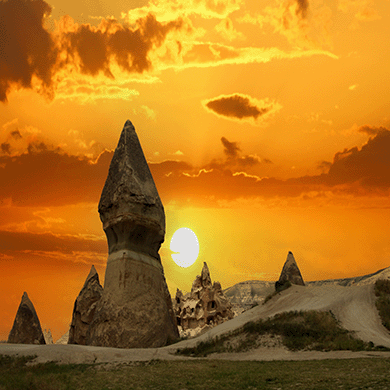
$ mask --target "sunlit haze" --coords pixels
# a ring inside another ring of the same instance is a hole
[[[35,306],[43,328],[51,328],[55,341],[69,329],[74,301],[94,263],[103,284],[108,244],[96,209],[114,150],[127,118],[134,124],[166,213],[166,235],[160,253],[169,290],[173,296],[177,288],[187,291],[206,260],[212,277],[225,288],[246,280],[277,280],[288,252],[292,251],[305,280],[349,277],[367,274],[390,265],[389,210],[390,166],[390,49],[390,0],[186,0],[124,1],[0,0],[0,340],[7,338],[24,290]],[[193,229],[200,243],[198,259],[188,268],[179,267],[172,261],[170,245],[173,234],[184,226]]]

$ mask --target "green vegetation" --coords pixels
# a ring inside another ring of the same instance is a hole
[[[215,389],[233,390],[250,389],[263,389],[326,390],[335,388],[350,389],[390,389],[390,359],[380,358],[301,361],[273,361],[267,362],[245,361],[220,361],[203,359],[186,361],[154,361],[129,365],[56,365],[52,363],[33,365],[25,365],[30,359],[0,356],[0,390],[130,390],[135,389],[140,390],[147,389],[170,390],[184,389],[188,390]]]
[[[269,300],[278,294],[287,289],[291,287],[292,285],[290,281],[286,281],[285,283],[281,284],[278,283],[278,281],[275,285],[275,291],[267,296],[264,300],[263,304],[267,303]]]
[[[313,311],[294,311],[277,314],[273,317],[253,322],[249,322],[242,327],[230,333],[199,343],[194,347],[177,350],[177,354],[198,357],[203,357],[216,352],[240,352],[255,348],[261,343],[261,336],[268,335],[272,337],[280,336],[284,346],[293,351],[302,350],[314,350],[323,351],[346,350],[356,351],[369,350],[383,350],[383,347],[374,347],[373,343],[367,343],[355,337],[353,333],[341,327],[338,321],[331,312]]]
[[[376,306],[382,321],[382,323],[390,332],[390,280],[378,279],[375,284],[374,289],[376,297],[377,297],[376,302]]]

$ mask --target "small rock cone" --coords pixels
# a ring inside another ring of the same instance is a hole
[[[284,264],[280,277],[277,283],[280,286],[284,285],[288,280],[291,284],[292,284],[304,286],[305,284],[302,277],[301,273],[296,262],[292,252],[290,251],[288,254],[286,261]]]
[[[71,325],[70,327],[68,344],[73,344],[86,345],[86,338],[89,326],[93,319],[95,312],[97,303],[100,299],[103,293],[103,289],[99,281],[99,276],[93,264],[91,269],[79,294],[75,301],[74,306]]]
[[[24,292],[15,318],[14,323],[8,338],[8,343],[23,344],[45,344],[45,340],[39,320],[36,312],[34,306],[28,296],[26,292]]]

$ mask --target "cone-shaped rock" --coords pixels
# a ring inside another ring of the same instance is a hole
[[[26,292],[24,293],[15,318],[14,323],[8,338],[8,343],[23,344],[45,344],[45,341],[41,326],[37,314],[33,305]]]
[[[284,264],[280,277],[278,281],[279,285],[283,285],[288,281],[293,284],[298,285],[304,286],[305,285],[300,271],[294,257],[292,252],[290,251],[288,254],[286,261]]]
[[[69,337],[68,344],[76,344],[85,345],[87,332],[90,324],[91,323],[95,313],[97,303],[100,299],[104,290],[100,284],[98,274],[94,266],[92,265],[90,272],[86,279],[84,285],[75,301],[74,306],[71,325],[69,332]]]
[[[161,261],[158,252],[165,235],[165,218],[164,209],[132,123],[127,121],[124,127],[110,165],[108,176],[99,203],[99,213],[107,237],[109,254],[105,276],[105,283],[102,297],[98,302],[94,318],[88,330],[87,344],[115,347],[130,348],[159,347],[178,337],[178,332],[170,295],[167,286]]]

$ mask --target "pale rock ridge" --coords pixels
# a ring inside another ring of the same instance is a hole
[[[71,325],[70,326],[68,344],[76,344],[85,345],[86,341],[86,337],[89,326],[93,319],[97,304],[101,297],[103,292],[103,289],[99,281],[99,276],[93,264],[91,269],[79,294],[75,301],[74,306]]]
[[[106,268],[104,289],[101,299],[97,302],[95,314],[87,332],[86,344],[90,345],[131,348],[160,347],[179,337],[170,295],[168,290],[160,257],[158,252],[165,235],[165,216],[164,209],[132,123],[128,120],[125,124],[111,162],[107,179],[104,186],[98,208],[108,243],[109,255]]]
[[[55,344],[60,345],[64,345],[68,344],[69,336],[69,330],[55,342]]]
[[[47,344],[53,344],[53,338],[51,332],[51,331],[49,328],[48,330],[44,329],[43,332],[44,337],[46,345]]]
[[[279,280],[276,282],[276,286],[281,286],[285,284],[286,282],[290,282],[292,284],[304,286],[305,284],[302,277],[301,273],[296,262],[292,252],[290,251],[288,254],[286,261],[284,264]]]
[[[14,323],[9,335],[7,343],[24,344],[45,344],[45,340],[40,323],[40,322],[33,304],[29,298],[26,292],[24,292],[15,318]]]
[[[206,262],[204,263],[201,274],[196,277],[192,285],[191,292],[183,296],[182,291],[178,289],[174,301],[174,309],[181,336],[194,336],[203,333],[209,329],[226,321],[234,317],[231,304],[223,293],[220,282],[212,283],[208,266]]]

